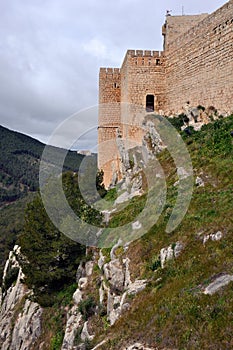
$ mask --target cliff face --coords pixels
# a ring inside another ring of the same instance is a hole
[[[81,303],[86,300],[89,293],[93,293],[93,269],[94,265],[98,266],[101,272],[98,294],[99,303],[99,307],[106,308],[106,319],[109,325],[113,325],[117,320],[130,306],[126,301],[129,296],[135,295],[146,287],[146,280],[139,280],[131,281],[129,266],[130,261],[128,257],[122,260],[116,257],[115,252],[119,245],[115,245],[112,249],[110,255],[110,261],[106,263],[106,258],[101,251],[93,253],[93,260],[88,261],[83,265],[82,263],[77,272],[77,283],[78,287],[72,297],[72,307],[66,308],[64,334],[61,347],[62,350],[86,349],[89,341],[93,340],[95,334],[91,334],[89,321],[85,316],[80,307]],[[30,300],[33,294],[23,282],[24,277],[18,259],[20,255],[20,246],[15,246],[13,251],[11,251],[5,266],[3,280],[3,290],[1,290],[2,303],[0,314],[0,344],[2,350],[33,350],[36,342],[36,348],[43,349],[49,348],[43,339],[39,339],[42,333],[42,322],[43,308],[38,304]],[[6,287],[6,282],[13,273],[15,278],[12,278],[10,286]],[[80,338],[77,345],[77,335],[79,331]],[[126,349],[137,349],[137,347],[130,347]],[[94,348],[101,348],[101,344]],[[125,246],[125,251],[129,248]],[[145,349],[141,345],[141,349]]]
[[[10,254],[5,266],[3,280],[3,287],[1,292],[2,302],[0,314],[0,345],[2,350],[26,350],[31,348],[41,333],[41,323],[42,309],[39,304],[30,301],[31,292],[22,281],[24,277],[20,266],[17,260],[17,255],[20,254],[20,250],[18,246],[15,246],[13,251]],[[9,280],[11,283],[9,286]]]

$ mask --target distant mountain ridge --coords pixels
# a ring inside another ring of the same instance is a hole
[[[45,145],[41,142],[31,137],[15,131],[10,130],[0,125],[0,207],[5,204],[11,202],[23,197],[30,192],[34,192],[38,190],[39,167],[40,161]],[[68,151],[64,166],[64,170],[70,170],[77,171],[83,156],[74,151]],[[56,165],[56,155],[63,151],[60,147],[49,146],[54,155],[54,165]]]

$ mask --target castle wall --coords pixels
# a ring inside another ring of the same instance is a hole
[[[123,137],[141,143],[143,131],[141,126],[142,120],[146,113],[146,95],[154,95],[154,103],[155,111],[158,112],[164,107],[165,95],[164,97],[165,89],[165,60],[163,52],[154,51],[128,50],[121,69],[121,79],[122,83],[121,88],[121,100],[123,103],[121,111],[121,121],[123,125]],[[124,104],[128,102],[128,106]]]
[[[188,101],[194,106],[200,105],[207,106],[213,105],[222,113],[229,113],[233,111],[233,10],[233,1],[231,0],[229,2],[188,31],[169,43],[167,47],[166,56],[167,63],[166,68],[166,97],[165,112],[172,113],[179,112],[184,104]]]
[[[162,33],[165,37],[164,44],[164,50],[167,50],[168,46],[173,43],[176,38],[189,30],[194,26],[204,19],[209,15],[207,14],[201,14],[199,15],[192,15],[176,16],[172,16],[168,15],[166,18],[166,22],[162,28]]]
[[[128,143],[123,146],[127,149],[141,143],[144,132],[142,128],[142,121],[146,113],[146,95],[153,95],[155,113],[170,115],[181,113],[184,105],[189,101],[190,106],[196,107],[199,105],[216,107],[220,113],[229,114],[233,112],[233,0],[231,0],[211,15],[206,14],[191,16],[168,16],[162,30],[164,37],[164,52],[135,50],[128,50],[121,68],[100,68],[99,87],[99,119],[98,140],[99,144],[98,155],[98,167],[104,170],[104,182],[107,187],[111,183],[113,172],[122,175],[120,157],[116,140],[117,136],[121,135],[122,141],[126,139]]]
[[[98,145],[98,168],[104,170],[104,182],[107,187],[111,183],[113,171],[118,171],[119,165],[119,156],[116,141],[116,137],[117,131],[121,122],[120,112],[121,90],[121,76],[120,69],[116,68],[101,68],[99,75],[99,100]]]

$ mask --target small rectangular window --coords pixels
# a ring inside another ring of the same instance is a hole
[[[153,112],[154,110],[154,95],[147,95],[146,98],[146,111],[149,112]]]

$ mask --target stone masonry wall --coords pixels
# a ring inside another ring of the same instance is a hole
[[[121,101],[127,103],[127,105],[123,104],[121,110],[121,120],[123,132],[123,137],[133,141],[137,143],[141,143],[143,132],[141,125],[142,120],[146,113],[146,95],[154,95],[154,102],[155,112],[159,113],[159,111],[163,109],[165,98],[164,94],[165,92],[165,62],[164,53],[156,51],[128,50],[121,70],[121,78],[122,82],[121,87]]]
[[[98,126],[99,124],[98,133],[98,168],[104,170],[104,182],[107,187],[110,184],[112,179],[112,174],[118,170],[119,156],[116,141],[116,134],[121,122],[120,112],[121,90],[121,78],[120,69],[116,68],[101,68],[99,76],[99,119]]]
[[[202,14],[198,15],[194,15],[172,16],[168,16],[166,17],[166,21],[162,29],[162,33],[165,37],[164,51],[165,50],[167,50],[168,45],[172,44],[176,38],[189,30],[194,26],[204,19],[209,15],[207,14]]]
[[[180,111],[185,102],[189,101],[192,106],[202,105],[206,107],[213,105],[222,113],[229,113],[233,111],[233,1],[231,0],[222,7],[195,26],[187,32],[179,37],[168,45],[166,53],[166,99],[165,110],[167,114]]]

